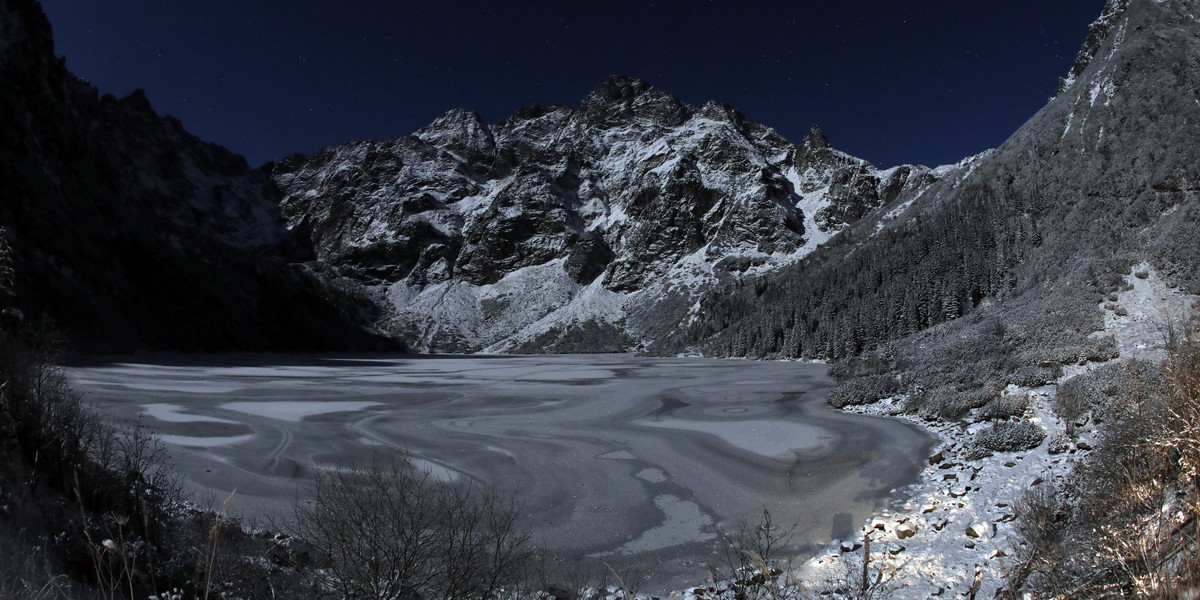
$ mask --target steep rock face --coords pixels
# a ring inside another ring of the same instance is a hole
[[[587,94],[579,108],[533,105],[490,127],[471,111],[453,110],[406,138],[345,144],[310,157],[292,156],[271,167],[275,180],[284,191],[283,213],[293,227],[309,232],[319,257],[388,292],[395,313],[390,327],[416,337],[418,345],[468,350],[484,347],[511,348],[591,320],[605,322],[588,330],[621,329],[628,307],[680,303],[705,281],[775,267],[798,259],[874,208],[937,179],[924,167],[902,167],[882,171],[834,149],[818,129],[799,147],[723,103],[711,102],[697,109],[639,79],[617,75]],[[503,292],[510,301],[494,303],[491,294],[548,267],[562,272],[540,288]],[[598,313],[579,308],[601,297],[605,308]],[[437,309],[450,303],[466,307],[465,313]]]
[[[1081,76],[1106,40],[1112,31],[1113,26],[1119,22],[1129,4],[1129,0],[1109,0],[1104,8],[1100,17],[1090,25],[1087,36],[1068,74],[1061,79],[1057,93],[1061,93],[1069,87]]]
[[[151,347],[185,350],[344,348],[366,340],[328,297],[340,298],[306,270],[290,267],[288,262],[313,258],[307,239],[289,233],[277,206],[282,194],[265,172],[250,169],[243,157],[189,135],[175,118],[158,116],[140,90],[123,99],[98,95],[96,89],[72,76],[55,55],[48,21],[34,0],[2,0],[0,8],[0,110],[6,125],[0,132],[0,219],[14,248],[18,297],[31,320],[51,316],[82,350],[109,351]]]

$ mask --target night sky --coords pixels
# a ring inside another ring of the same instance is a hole
[[[999,144],[1044,104],[1068,69],[1105,0],[918,1],[650,2],[609,1],[534,3],[352,0],[269,2],[258,0],[42,0],[55,32],[57,51],[74,73],[117,96],[142,87],[158,111],[178,116],[192,133],[246,155],[254,164],[355,139],[379,139],[406,135],[450,108],[470,108],[492,123],[531,103],[577,105],[586,93],[612,74],[636,75],[696,106],[710,99],[725,101],[798,143],[813,122],[820,124],[836,147],[884,167],[902,163],[946,164]]]

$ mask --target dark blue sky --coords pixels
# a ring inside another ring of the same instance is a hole
[[[269,2],[258,0],[42,0],[54,28],[58,55],[66,55],[68,68],[106,92],[123,95],[141,86],[158,111],[178,116],[191,132],[245,154],[253,164],[354,139],[405,136],[451,107],[471,108],[493,123],[532,103],[576,105],[589,90],[616,72],[639,76],[692,104],[721,99],[798,142],[814,121],[822,126],[836,147],[885,167],[901,163],[945,164],[999,144],[1043,105],[1069,67],[1105,0],[855,1],[728,2],[724,1],[612,1],[523,3],[353,0]]]

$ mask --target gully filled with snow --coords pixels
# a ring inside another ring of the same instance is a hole
[[[824,365],[611,355],[519,357],[336,357],[284,356],[95,360],[68,370],[74,385],[115,419],[139,420],[163,438],[188,489],[199,503],[217,505],[236,489],[232,510],[247,517],[286,516],[298,495],[302,501],[315,464],[332,466],[369,460],[374,452],[408,451],[418,465],[447,480],[470,480],[518,495],[524,504],[525,522],[565,568],[640,565],[652,572],[642,591],[660,592],[704,581],[718,526],[730,528],[758,520],[764,507],[778,524],[798,523],[794,552],[801,553],[822,542],[852,535],[864,518],[884,507],[898,488],[912,482],[924,464],[932,438],[921,429],[900,421],[828,410],[823,398],[833,384]]]

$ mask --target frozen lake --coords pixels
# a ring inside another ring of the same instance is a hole
[[[217,506],[235,488],[234,511],[247,516],[286,515],[317,465],[341,465],[370,458],[375,451],[406,450],[439,478],[474,481],[521,497],[527,522],[540,542],[563,558],[563,566],[643,565],[653,571],[642,591],[661,592],[706,580],[705,561],[712,557],[715,526],[757,521],[765,507],[779,524],[798,524],[795,550],[851,534],[868,515],[888,502],[892,490],[914,480],[932,440],[920,430],[899,421],[840,413],[826,408],[823,397],[833,385],[821,364],[593,355],[517,357],[334,357],[274,356],[93,360],[67,370],[76,388],[118,420],[140,419],[167,442],[173,461],[197,501]]]

